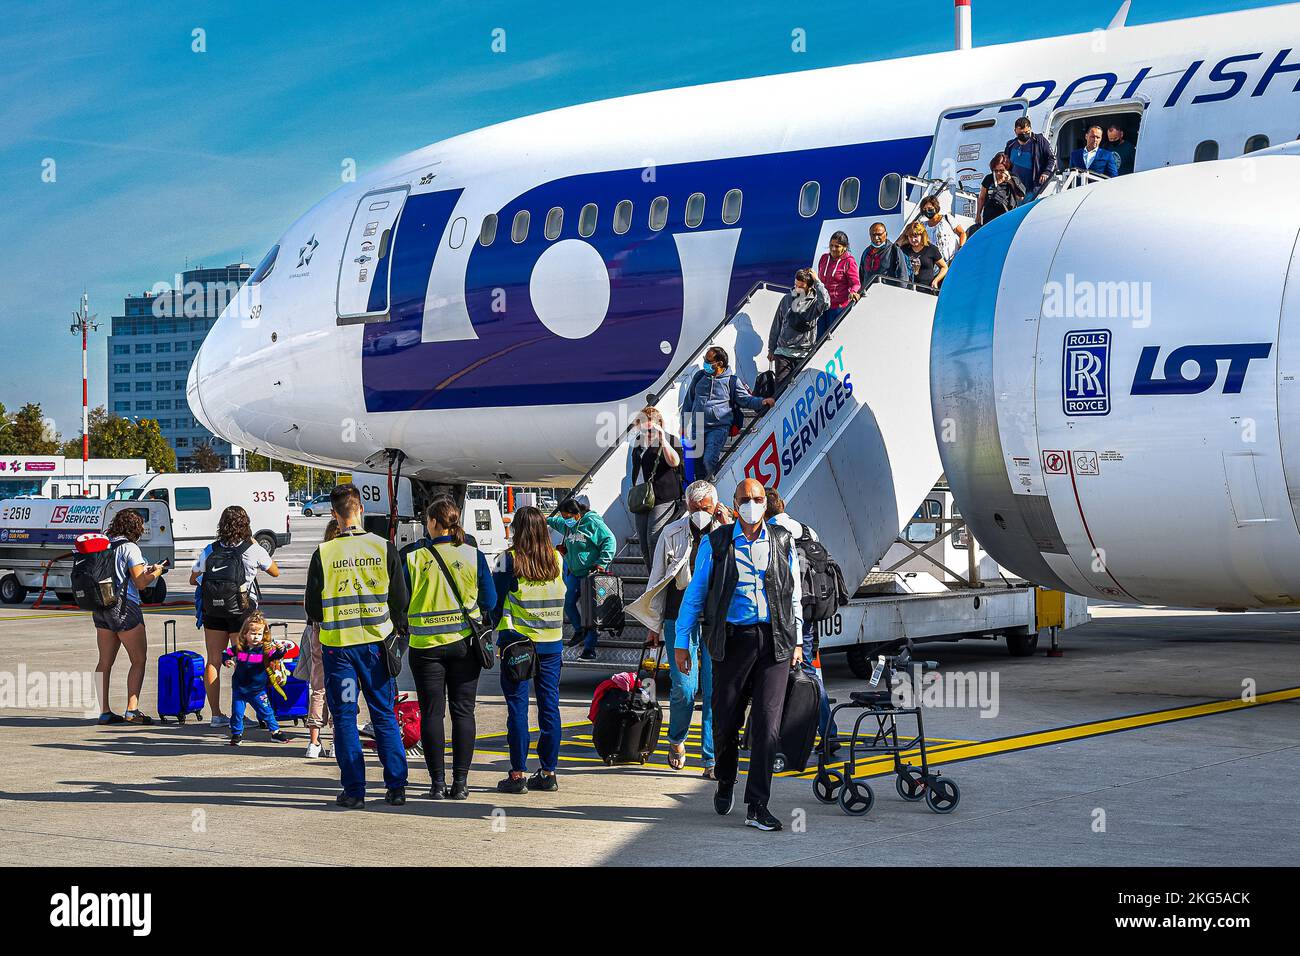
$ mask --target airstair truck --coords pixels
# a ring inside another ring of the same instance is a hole
[[[730,502],[738,481],[751,476],[781,494],[792,517],[813,527],[842,568],[853,597],[831,620],[818,624],[822,653],[844,652],[854,673],[869,677],[871,653],[881,645],[907,638],[916,641],[1004,637],[1012,655],[1033,653],[1040,631],[1055,632],[1087,620],[1086,599],[1035,588],[1031,583],[999,576],[996,582],[981,582],[977,573],[932,575],[893,567],[883,560],[943,478],[930,403],[929,344],[936,298],[932,292],[878,278],[864,288],[861,300],[839,319],[765,414],[748,413],[741,434],[730,439],[715,480],[722,502]],[[611,569],[622,577],[628,602],[644,590],[646,575],[624,500],[629,484],[626,446],[611,450],[579,484],[623,544]],[[622,633],[602,635],[595,662],[580,660],[577,647],[565,647],[565,666],[623,670],[636,664],[645,634],[634,602]],[[709,341],[729,345],[740,338],[730,327],[741,317],[761,350],[782,290],[769,286],[758,287]],[[679,395],[702,356],[703,347],[656,398],[671,428],[676,423]],[[937,542],[964,530],[960,519],[938,519]],[[740,353],[739,369],[751,363],[763,362],[761,355]]]
[[[73,604],[71,573],[76,538],[82,534],[105,531],[120,510],[138,511],[144,522],[144,532],[138,543],[148,564],[175,559],[170,514],[166,503],[158,500],[141,501],[75,499],[0,499],[0,568],[8,569],[0,579],[0,603],[15,604],[22,602],[30,592],[45,590],[56,594],[60,603]],[[166,580],[160,579],[140,596],[145,604],[161,604],[166,598]]]

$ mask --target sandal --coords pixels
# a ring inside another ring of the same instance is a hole
[[[702,774],[702,778],[709,780],[716,780],[714,769],[714,767],[710,766],[704,768]]]
[[[668,761],[669,765],[673,770],[679,770],[684,767],[686,760],[686,756],[684,744],[677,744],[669,743]]]
[[[153,719],[149,716],[138,710],[134,711],[129,711],[124,714],[125,723],[145,725],[152,725]]]

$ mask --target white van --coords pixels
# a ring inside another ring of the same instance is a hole
[[[216,539],[218,522],[223,509],[238,504],[247,510],[254,539],[269,553],[290,542],[287,482],[278,471],[246,472],[229,471],[212,473],[166,473],[133,475],[121,480],[112,497],[119,500],[160,500],[167,504],[171,513],[173,536],[177,552],[197,552]]]

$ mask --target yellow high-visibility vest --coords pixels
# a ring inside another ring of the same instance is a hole
[[[319,546],[324,581],[320,643],[325,646],[340,647],[376,642],[388,636],[394,628],[387,610],[390,584],[387,557],[388,542],[373,533],[347,531]]]
[[[406,565],[411,587],[408,621],[411,647],[418,649],[453,643],[468,636],[471,632],[461,613],[457,593],[472,614],[478,597],[478,551],[469,544],[457,546],[448,541],[434,544],[453,580],[449,582],[428,548],[422,546],[406,552]]]
[[[558,575],[552,581],[532,582],[519,578],[517,588],[508,594],[504,603],[502,619],[498,626],[498,631],[513,630],[537,643],[561,642],[563,635],[564,607],[566,591],[562,575]],[[557,554],[557,567],[561,557]]]

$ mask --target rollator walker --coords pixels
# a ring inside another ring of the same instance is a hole
[[[848,709],[859,710],[848,745],[849,753],[842,770],[831,767],[831,739],[828,734],[820,741],[817,770],[813,783],[814,795],[819,802],[826,804],[838,803],[843,812],[852,816],[864,816],[874,807],[875,795],[867,780],[854,778],[859,760],[869,760],[884,755],[892,755],[897,793],[907,802],[920,802],[923,798],[934,813],[951,813],[960,801],[960,789],[954,781],[930,769],[920,700],[912,707],[899,707],[892,691],[897,676],[910,677],[913,666],[919,671],[938,668],[937,661],[913,661],[911,641],[906,640],[897,655],[877,657],[868,690],[850,692],[850,701],[834,706],[831,713],[831,726],[839,712]],[[916,735],[901,742],[898,727],[899,717],[915,717]],[[908,759],[919,757],[919,767],[903,761],[902,754],[916,750]],[[864,731],[863,726],[873,719],[875,725]]]

